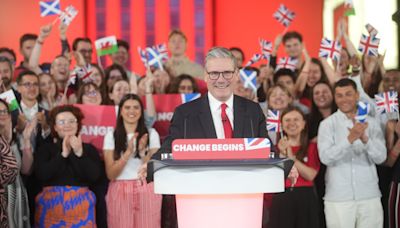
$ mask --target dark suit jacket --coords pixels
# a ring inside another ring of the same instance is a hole
[[[193,101],[177,107],[174,113],[169,130],[169,134],[162,145],[158,154],[163,153],[170,152],[172,141],[176,139],[205,138],[217,138],[209,103],[208,96],[207,94],[202,97]],[[234,96],[233,103],[234,118],[233,131],[233,138],[267,138],[266,123],[265,117],[259,105],[259,104],[238,96]]]

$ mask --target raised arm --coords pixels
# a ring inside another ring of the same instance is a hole
[[[49,36],[52,29],[52,25],[50,24],[43,26],[40,28],[40,32],[32,51],[29,61],[29,68],[37,74],[43,73],[39,66],[39,62],[41,53],[42,46],[46,38]]]
[[[295,85],[296,91],[296,95],[300,95],[303,94],[304,91],[307,84],[308,74],[309,76],[309,71],[311,63],[311,59],[304,45],[303,50],[303,54],[305,58],[305,64],[300,73]]]

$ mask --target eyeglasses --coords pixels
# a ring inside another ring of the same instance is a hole
[[[7,109],[3,109],[1,110],[0,111],[0,116],[3,115],[8,115],[9,113]]]
[[[62,126],[69,124],[73,124],[77,123],[77,119],[70,119],[68,120],[58,120],[57,119],[56,124]]]
[[[228,80],[232,79],[235,72],[236,71],[225,71],[221,72],[215,71],[211,71],[213,72],[207,72],[207,75],[208,73],[210,79],[213,80],[217,80],[222,74],[223,78]]]
[[[22,86],[29,89],[32,88],[38,88],[39,87],[39,83],[33,83],[28,82],[20,84]]]
[[[88,91],[83,94],[87,96],[93,97],[97,96],[98,92],[94,90],[92,91]]]

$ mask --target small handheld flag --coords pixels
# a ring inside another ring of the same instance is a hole
[[[356,14],[355,11],[354,4],[352,0],[345,0],[344,6],[345,10],[344,15],[347,16],[355,15]]]
[[[145,66],[146,67],[148,66],[147,59],[147,55],[146,51],[142,49],[139,47],[138,48],[138,52],[141,60]]]
[[[328,58],[330,58],[334,60],[339,61],[340,57],[341,47],[341,45],[339,41],[333,41],[326,38],[323,38],[321,41],[319,53],[319,57]]]
[[[276,111],[268,109],[267,114],[267,131],[278,132],[282,131],[281,130],[280,113],[277,109]]]
[[[274,18],[285,27],[289,27],[289,26],[293,20],[295,16],[295,13],[289,10],[285,5],[281,4],[278,9],[273,15]]]
[[[78,10],[76,9],[71,5],[69,5],[65,10],[65,11],[61,13],[59,17],[62,24],[69,25],[77,15],[78,14]]]
[[[60,5],[60,0],[55,0],[53,1],[40,1],[39,3],[40,7],[41,17],[49,16],[54,15],[59,15],[62,13]]]
[[[182,104],[184,104],[184,103],[192,101],[198,98],[200,98],[201,94],[199,93],[192,93],[188,94],[181,94]]]
[[[256,63],[261,60],[262,56],[261,54],[254,54],[250,60],[246,63],[245,67],[251,66],[251,65]]]
[[[8,104],[10,112],[11,111],[13,111],[19,109],[19,105],[14,93],[13,90],[9,90],[5,92],[0,94],[0,99],[1,99],[5,100]]]
[[[147,62],[149,66],[153,66],[162,70],[163,70],[163,64],[168,58],[167,50],[165,45],[157,45],[154,47],[148,47],[146,48],[147,56]]]
[[[245,88],[249,88],[253,90],[254,94],[257,90],[257,85],[256,80],[257,76],[257,72],[255,71],[243,69],[241,69],[240,72],[240,77],[243,83]]]
[[[297,64],[298,60],[296,58],[290,57],[283,57],[279,59],[276,69],[276,71],[280,69],[289,69],[293,71],[297,68]]]
[[[116,36],[109,36],[96,40],[95,43],[96,51],[98,56],[102,56],[112,54],[118,52],[118,49]]]
[[[397,113],[399,112],[398,97],[398,93],[395,91],[387,91],[389,92],[380,93],[375,95],[376,108],[377,112],[381,114],[386,113],[392,113],[396,112]]]
[[[370,105],[361,101],[359,101],[357,105],[357,114],[355,118],[357,122],[364,123],[366,122],[367,117],[370,110]]]
[[[369,36],[362,34],[359,45],[358,50],[364,54],[371,56],[378,56],[378,51],[380,39],[375,37]]]

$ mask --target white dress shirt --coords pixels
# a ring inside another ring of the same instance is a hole
[[[386,158],[386,150],[384,137],[378,122],[374,117],[367,116],[368,126],[366,130],[366,134],[369,138],[368,142],[364,145],[359,138],[351,144],[347,138],[349,134],[349,128],[352,128],[354,124],[344,113],[339,110],[321,122],[318,133],[318,149],[321,162],[327,166],[325,177],[326,191],[324,199],[328,201],[345,201],[369,199],[381,196],[378,184],[378,178],[376,168],[376,164],[380,164],[384,162]]]
[[[220,139],[224,139],[225,135],[221,117],[221,104],[225,103],[227,105],[226,112],[232,127],[232,131],[234,129],[233,120],[234,120],[233,111],[233,93],[231,96],[226,102],[222,102],[218,100],[209,92],[208,91],[208,96],[210,108],[212,116],[213,122],[216,132],[217,138]]]

